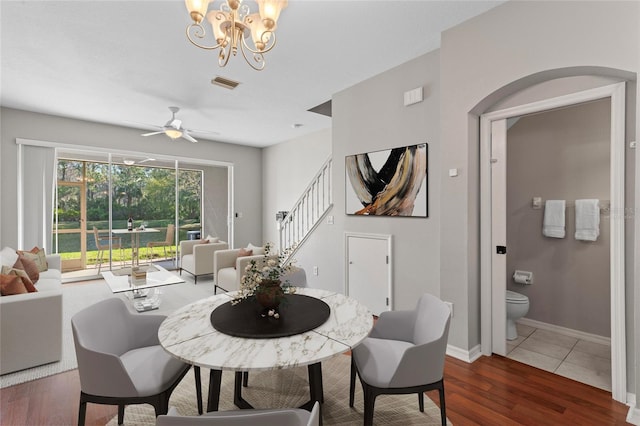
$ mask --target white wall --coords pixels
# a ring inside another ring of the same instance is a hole
[[[243,218],[235,220],[235,245],[241,245],[260,240],[262,232],[261,186],[255,183],[260,182],[262,173],[262,154],[261,149],[202,140],[195,144],[180,140],[174,142],[162,136],[144,138],[140,136],[141,130],[120,127],[35,113],[12,109],[2,108],[0,112],[0,158],[2,173],[0,185],[2,197],[1,235],[0,246],[17,246],[17,203],[16,170],[17,151],[16,138],[30,139],[75,145],[100,147],[118,150],[160,154],[233,163],[235,170],[235,209],[243,212]]]

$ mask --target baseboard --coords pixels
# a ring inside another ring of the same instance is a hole
[[[627,416],[626,421],[634,425],[640,425],[640,408],[636,407],[631,407],[629,411]]]
[[[610,346],[612,342],[610,338],[584,332],[546,323],[526,318],[517,319],[517,323],[528,326],[554,332],[579,339],[591,342]]]
[[[482,356],[481,350],[481,346],[477,345],[468,351],[451,345],[447,345],[446,354],[453,357],[468,363],[472,363],[476,360]]]

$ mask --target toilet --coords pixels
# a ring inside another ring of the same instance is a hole
[[[508,340],[515,340],[518,336],[516,326],[516,320],[526,315],[529,309],[529,300],[527,296],[513,291],[507,290],[506,293],[506,315],[507,319],[506,326],[506,335]]]

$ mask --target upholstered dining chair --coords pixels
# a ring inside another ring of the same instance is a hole
[[[435,296],[425,293],[419,300],[414,311],[393,311],[383,312],[375,324],[369,336],[359,345],[352,350],[352,357],[349,406],[354,406],[355,378],[357,373],[363,388],[364,400],[364,426],[373,424],[375,398],[381,394],[403,394],[418,393],[419,411],[424,412],[424,391],[437,389],[439,393],[442,425],[446,425],[446,417],[443,375],[450,318],[450,311],[447,305]]]
[[[171,357],[159,344],[157,331],[165,317],[161,315],[137,315],[130,312],[122,300],[114,297],[99,302],[79,312],[72,317],[71,322],[80,379],[80,403],[78,424],[82,426],[85,420],[87,402],[118,406],[118,425],[123,423],[125,405],[147,403],[153,406],[157,415],[168,413],[168,404],[171,393],[191,366]]]
[[[170,223],[167,227],[166,233],[165,240],[161,241],[152,241],[147,243],[147,258],[150,262],[153,258],[153,247],[163,247],[164,251],[164,257],[167,258],[167,247],[169,247],[171,252],[171,247],[173,246],[175,235],[175,225]]]
[[[123,258],[122,250],[123,250],[121,239],[119,236],[100,235],[98,229],[94,225],[93,229],[95,244],[98,251],[96,259],[96,263],[98,268],[98,273],[100,273],[101,267],[103,261],[105,250],[109,251],[109,241],[111,241],[111,249],[119,249],[121,252],[121,262]]]
[[[311,412],[301,409],[280,409],[258,410],[241,410],[210,412],[200,416],[180,416],[173,406],[167,415],[158,416],[156,420],[156,426],[261,426],[318,426],[320,423],[320,406],[316,401]]]

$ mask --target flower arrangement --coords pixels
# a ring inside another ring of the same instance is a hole
[[[246,299],[253,298],[260,300],[262,295],[269,295],[275,298],[276,306],[281,300],[284,294],[293,294],[295,291],[295,287],[291,286],[289,280],[282,281],[282,278],[294,269],[294,261],[285,264],[285,260],[290,250],[283,251],[275,259],[272,254],[273,247],[272,243],[266,243],[264,249],[264,255],[262,260],[251,260],[245,269],[244,274],[241,278],[241,285],[238,293],[231,304],[236,304]],[[274,293],[274,287],[278,290]],[[277,310],[273,312],[277,315]]]

